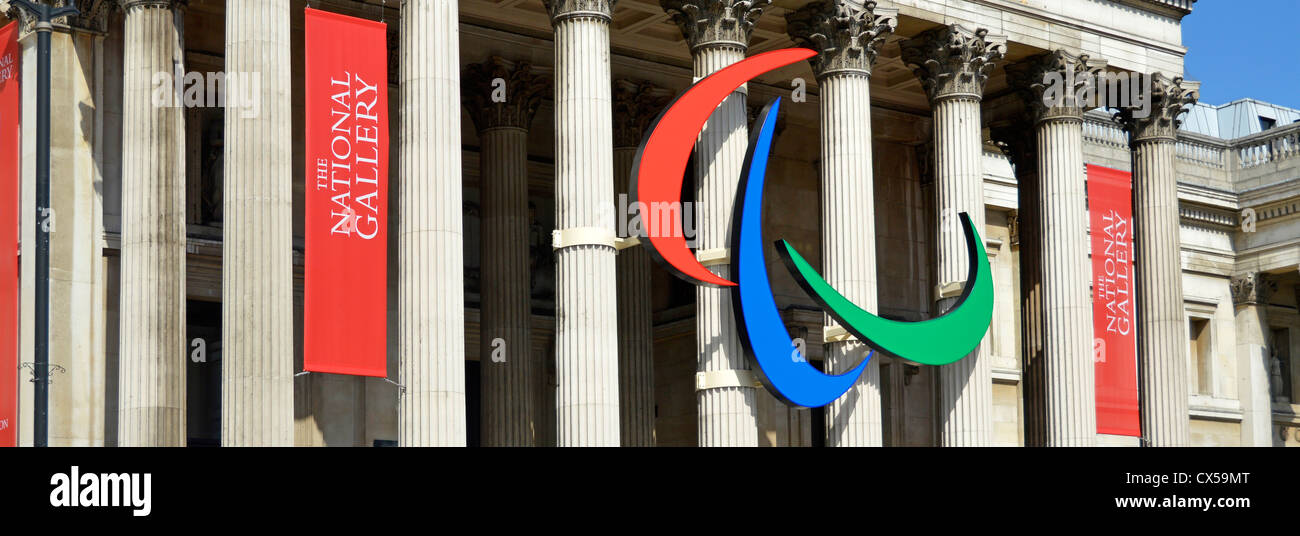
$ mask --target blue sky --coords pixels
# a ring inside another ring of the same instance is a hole
[[[1300,58],[1295,42],[1296,21],[1300,19],[1300,0],[1199,0],[1195,5],[1192,13],[1183,19],[1183,40],[1189,49],[1185,63],[1186,79],[1203,81],[1200,102],[1217,105],[1248,97],[1293,108],[1300,108]]]

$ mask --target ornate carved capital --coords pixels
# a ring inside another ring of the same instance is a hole
[[[12,21],[18,21],[20,30],[20,36],[31,30],[31,26],[35,20],[24,10],[15,5],[11,4],[3,14],[8,19]]]
[[[1147,93],[1148,106],[1132,106],[1121,108],[1115,116],[1130,134],[1131,143],[1135,145],[1144,142],[1156,140],[1175,141],[1181,121],[1180,117],[1188,107],[1199,99],[1199,82],[1184,81],[1182,77],[1170,78],[1158,72],[1146,77],[1148,83],[1140,90]]]
[[[116,0],[123,11],[129,11],[136,8],[143,9],[150,8],[169,9],[186,7],[188,0]],[[88,4],[96,2],[83,1],[78,4]],[[108,2],[97,2],[101,4],[105,4]]]
[[[1036,123],[1047,120],[1062,119],[1082,121],[1082,115],[1087,109],[1087,92],[1107,64],[1106,60],[1093,60],[1087,55],[1075,56],[1063,50],[1038,55],[1006,67],[1007,79],[1012,88],[1016,90],[1027,105],[1032,121]]]
[[[818,51],[819,55],[809,60],[815,74],[819,79],[834,73],[854,73],[869,76],[879,49],[897,26],[897,9],[877,8],[876,1],[868,1],[860,6],[850,0],[818,0],[786,15],[787,31],[797,44]]]
[[[1254,272],[1231,278],[1230,288],[1234,305],[1267,305],[1267,300],[1277,289],[1277,282],[1261,272]]]
[[[57,7],[75,6],[79,12],[77,16],[54,18],[53,25],[55,31],[86,31],[103,34],[108,32],[108,16],[113,6],[118,4],[119,0],[37,0]],[[20,35],[25,35],[35,29],[36,17],[21,8],[12,3],[6,15],[8,19],[20,21]]]
[[[996,123],[990,127],[990,135],[993,140],[993,144],[1008,158],[1015,167],[1017,177],[1023,177],[1029,174],[1036,174],[1038,170],[1037,165],[1038,161],[1037,136],[1033,124],[1026,118],[1018,118],[1012,121]]]
[[[987,30],[982,28],[972,31],[960,25],[955,24],[929,30],[901,43],[901,60],[910,67],[919,79],[932,102],[947,98],[963,97],[981,99],[989,74],[994,66],[994,62],[1004,57],[1007,50],[1006,37],[989,35]]]
[[[612,20],[612,13],[617,0],[542,0],[551,18],[551,22],[553,26],[560,21],[571,18],[587,18],[596,19],[607,23]]]
[[[711,46],[732,47],[746,49],[755,23],[772,0],[660,0],[660,5],[679,27],[692,50],[700,47]]]
[[[622,79],[613,81],[613,127],[614,147],[638,147],[644,134],[651,123],[672,99],[671,93],[648,82]]]
[[[551,85],[549,76],[534,73],[530,62],[511,62],[499,57],[494,56],[483,62],[467,66],[462,76],[462,102],[479,132],[493,128],[528,128],[544,96],[550,93]]]

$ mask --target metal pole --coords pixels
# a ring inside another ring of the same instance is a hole
[[[49,160],[50,133],[50,22],[41,20],[36,26],[38,37],[38,71],[36,175],[36,237],[37,241],[35,285],[35,371],[34,408],[35,413],[34,446],[47,447],[48,435],[49,347],[48,333],[49,329],[49,251],[48,214],[47,209],[50,205]]]
[[[48,447],[49,339],[49,228],[53,215],[50,209],[50,68],[52,19],[78,14],[77,10],[71,6],[52,10],[50,5],[23,0],[12,0],[13,3],[36,17],[35,30],[38,38],[37,59],[38,69],[37,86],[36,194],[35,231],[37,242],[35,277],[34,406],[35,419],[33,443],[37,447]]]

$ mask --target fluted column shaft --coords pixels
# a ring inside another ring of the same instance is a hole
[[[977,229],[982,231],[986,220],[984,206],[982,176],[982,141],[979,99],[966,97],[945,98],[933,104],[934,136],[936,152],[936,181],[940,221],[937,227],[938,263],[938,281],[940,286],[955,286],[956,293],[951,288],[945,289],[941,298],[952,301],[966,280],[969,267],[965,239],[958,220],[958,213],[967,212]],[[940,308],[945,312],[950,302]]]
[[[986,222],[982,183],[982,142],[979,99],[965,97],[944,98],[934,104],[934,136],[937,153],[936,170],[937,209],[940,217],[937,227],[939,296],[936,307],[939,315],[950,309],[965,282],[968,266],[965,240],[957,217],[960,212],[968,213],[975,228],[983,232]],[[941,441],[943,446],[986,446],[992,441],[992,378],[987,345],[982,341],[979,347],[966,358],[940,368],[941,412]]]
[[[1034,232],[1040,237],[1040,262],[1042,282],[1041,292],[1044,329],[1043,343],[1045,435],[1042,439],[1044,446],[1094,446],[1096,442],[1096,412],[1095,367],[1092,356],[1093,335],[1091,301],[1088,291],[1091,276],[1087,260],[1090,247],[1087,236],[1086,183],[1083,174],[1082,115],[1062,115],[1041,120],[1036,127],[1038,166],[1037,213],[1042,216],[1031,222],[1021,221],[1021,233]]]
[[[460,117],[460,75],[457,3],[452,0],[403,0],[401,18],[401,118],[399,145],[399,324],[400,382],[403,388],[399,409],[399,443],[404,446],[462,446],[466,445],[463,256]]]
[[[123,66],[123,215],[121,273],[118,445],[125,446],[184,446],[186,442],[185,240],[184,115],[176,94],[165,91],[166,102],[154,102],[152,77],[159,72],[174,76],[183,71],[183,58],[183,8],[159,3],[126,2]]]
[[[1176,135],[1184,107],[1197,99],[1199,84],[1156,73],[1150,76],[1151,104],[1146,117],[1135,117],[1137,110],[1121,109],[1120,119],[1130,134],[1133,185],[1135,290],[1141,424],[1144,444],[1152,446],[1184,446],[1190,443],[1186,328],[1182,288],[1180,225],[1176,167]]]
[[[265,0],[233,0],[227,3],[226,38],[226,72],[256,77],[261,83],[243,90],[260,100],[259,114],[254,115],[231,109],[225,115],[225,149],[223,279],[223,349],[222,444],[230,446],[291,446],[293,442],[293,380],[292,154],[291,15],[288,3]]]
[[[1153,139],[1135,142],[1132,149],[1134,194],[1134,250],[1136,278],[1135,282],[1138,328],[1139,376],[1143,436],[1148,444],[1154,446],[1186,446],[1189,441],[1188,391],[1181,262],[1176,174],[1175,139]]]
[[[553,0],[549,2],[555,38],[556,218],[557,233],[586,228],[612,241],[614,234],[610,56],[609,29],[613,2],[593,1]],[[618,378],[617,292],[615,250],[611,244],[580,243],[557,249],[556,339],[557,411],[557,446],[617,446],[620,440]]]
[[[480,145],[480,181],[482,215],[480,244],[482,280],[488,283],[480,289],[480,316],[481,426],[483,446],[534,446],[537,433],[534,422],[538,383],[531,348],[530,254],[529,250],[528,129],[544,94],[550,91],[549,78],[534,73],[530,62],[514,62],[494,57],[467,67],[462,79],[462,98],[477,129]]]
[[[697,438],[699,446],[758,446],[756,395],[748,362],[738,338],[729,289],[696,286],[697,378]],[[724,278],[729,278],[730,225],[740,174],[748,144],[746,86],[742,85],[717,107],[707,121],[696,143],[695,178],[698,221],[696,238],[697,254],[722,260],[708,261],[710,270]],[[660,4],[678,26],[691,49],[694,77],[697,81],[744,58],[753,27],[771,0],[660,0]],[[706,378],[729,375],[723,371],[735,371],[732,376],[741,380],[714,383]]]
[[[1019,121],[1002,133],[1012,138],[1021,188],[1020,236],[1022,267],[1022,303],[1026,404],[1026,444],[1041,446],[1095,446],[1096,440],[1095,364],[1092,357],[1093,323],[1089,286],[1091,274],[1087,259],[1091,248],[1087,233],[1088,220],[1083,158],[1082,113],[1076,95],[1086,88],[1086,83],[1104,70],[1107,62],[1059,50],[1032,57],[1007,68],[1007,79],[1029,111],[1025,121]],[[1056,88],[1056,102],[1052,102],[1045,79],[1076,81]]]
[[[1043,305],[1043,238],[1036,223],[1042,218],[1037,158],[1037,136],[1032,126],[1019,122],[1012,127],[1024,145],[1014,158],[1019,198],[1017,218],[1020,257],[1020,323],[1023,403],[1024,407],[1024,437],[1026,446],[1043,446],[1048,435],[1046,403],[1045,327]]]
[[[951,308],[966,281],[968,265],[965,240],[958,215],[966,211],[977,230],[984,232],[985,216],[982,175],[982,132],[980,103],[989,72],[1006,53],[1006,37],[989,35],[985,29],[969,30],[957,24],[927,31],[901,44],[902,59],[921,80],[932,106],[936,170],[935,177],[939,221],[936,227],[937,266],[936,313],[942,314]],[[983,343],[967,357],[940,368],[940,402],[941,444],[945,446],[982,446],[991,443],[992,381],[987,344]]]
[[[621,444],[625,446],[654,446],[654,355],[653,324],[651,304],[651,261],[643,245],[621,250],[616,260],[618,296],[619,376]],[[637,147],[614,147],[613,162],[616,191],[627,194],[628,180]]]
[[[699,218],[696,240],[698,251],[730,249],[730,221],[740,174],[748,143],[746,100],[747,88],[742,86],[719,106],[709,118],[696,143],[696,196]],[[758,446],[755,388],[751,385],[717,387],[697,390],[698,418],[698,441],[700,446]],[[696,325],[699,356],[698,372],[707,372],[731,370],[748,371],[750,367],[738,337],[729,289],[696,286]],[[744,48],[729,46],[698,47],[693,53],[695,80],[701,79],[745,58]],[[729,264],[714,264],[709,269],[723,278],[729,278]]]
[[[482,281],[481,300],[480,361],[482,396],[482,437],[484,446],[529,446],[534,444],[533,407],[534,397],[531,356],[531,328],[527,154],[527,129],[516,127],[496,127],[481,132],[480,174],[482,216],[481,259]]]
[[[820,55],[810,60],[821,91],[820,116],[823,267],[827,281],[846,297],[870,312],[877,311],[877,300],[870,80],[872,65],[879,48],[897,25],[897,9],[877,9],[874,1],[856,6],[840,0],[820,0],[786,15],[788,31],[798,44],[817,49]],[[879,446],[883,445],[879,359],[872,359],[850,391],[826,407],[827,446]],[[866,358],[869,349],[855,338],[828,343],[825,356],[827,373],[844,374]],[[829,315],[824,316],[826,329],[837,325]]]
[[[874,192],[869,78],[864,74],[831,75],[818,81],[821,92],[821,113],[822,237],[826,278],[831,285],[856,304],[871,312],[877,311],[876,264],[874,210],[862,210],[874,206]],[[882,446],[882,434],[879,360],[873,357],[853,388],[826,408],[827,446]],[[857,339],[828,343],[825,354],[827,373],[845,374],[862,361],[869,349]],[[825,325],[829,327],[837,324],[827,315]]]

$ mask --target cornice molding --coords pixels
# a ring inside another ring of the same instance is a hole
[[[1112,2],[1129,6],[1149,12],[1167,16],[1179,20],[1192,12],[1194,3],[1198,0],[1111,0]]]

